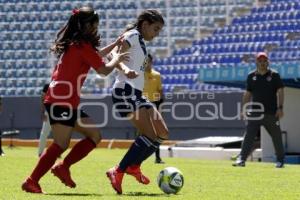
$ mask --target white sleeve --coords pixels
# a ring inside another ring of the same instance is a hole
[[[139,43],[139,34],[136,32],[129,31],[125,33],[124,36],[125,41],[129,44],[130,47],[132,47]]]

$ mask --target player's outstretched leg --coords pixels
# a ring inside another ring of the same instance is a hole
[[[38,182],[39,182],[40,178],[46,174],[48,170],[52,167],[55,162],[56,159],[62,154],[64,150],[58,145],[56,143],[52,143],[49,147],[42,155],[39,160],[31,175],[23,182],[21,187],[24,191],[32,193],[43,193],[41,188]]]

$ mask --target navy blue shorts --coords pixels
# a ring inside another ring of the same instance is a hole
[[[154,107],[154,105],[142,95],[142,91],[135,89],[130,85],[126,83],[124,89],[120,88],[114,88],[112,93],[113,109],[117,110],[121,117],[127,117],[128,114],[133,112],[141,108],[144,108],[149,109]]]
[[[72,108],[57,105],[49,104],[44,104],[45,107],[49,116],[49,121],[51,125],[57,123],[59,123],[63,125],[74,127],[76,122],[79,118],[85,118],[89,117],[84,111],[75,109],[70,109]]]
[[[160,106],[163,102],[162,100],[157,100],[159,101],[152,101],[152,102],[156,107],[158,110]]]

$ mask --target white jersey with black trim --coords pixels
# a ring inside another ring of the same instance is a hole
[[[133,79],[129,79],[125,76],[123,72],[118,71],[118,76],[117,74],[116,80],[113,87],[116,88],[124,88],[125,84],[126,83],[130,84],[133,88],[143,91],[144,85],[144,74],[147,58],[147,52],[145,43],[143,38],[139,32],[135,29],[128,31],[124,33],[124,38],[125,40],[128,44],[130,48],[128,50],[130,59],[127,61],[123,61],[124,64],[130,69],[135,71],[139,74],[137,78]]]

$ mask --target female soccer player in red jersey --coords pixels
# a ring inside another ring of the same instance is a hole
[[[168,129],[162,117],[153,104],[142,95],[144,84],[144,76],[145,68],[148,57],[146,46],[144,41],[151,41],[157,36],[158,36],[164,24],[164,20],[161,14],[155,10],[144,10],[138,17],[136,23],[129,27],[128,28],[123,35],[124,36],[124,40],[120,49],[120,52],[128,51],[130,54],[130,60],[122,62],[118,65],[119,73],[115,83],[112,96],[114,107],[119,113],[121,117],[129,117],[133,125],[137,128],[140,135],[135,140],[121,161],[117,166],[110,169],[106,173],[114,189],[118,194],[122,194],[122,187],[121,186],[124,173],[134,176],[138,182],[145,184],[149,184],[150,180],[142,174],[140,167],[141,163],[154,153],[162,141],[168,138]]]
[[[89,128],[94,123],[85,112],[79,109],[80,93],[81,88],[88,72],[91,67],[99,73],[106,75],[110,73],[119,62],[128,60],[128,53],[115,54],[111,61],[106,64],[103,62],[102,57],[109,53],[114,47],[121,44],[122,38],[118,38],[115,42],[100,50],[96,49],[100,44],[100,37],[98,33],[99,17],[97,13],[90,7],[83,7],[74,10],[66,25],[58,32],[55,42],[51,50],[58,56],[59,60],[53,72],[50,85],[45,97],[44,104],[49,116],[54,141],[41,156],[36,166],[31,174],[22,185],[22,189],[27,192],[36,193],[42,193],[42,190],[38,182],[43,175],[52,167],[51,172],[56,176],[67,186],[74,188],[76,185],[72,179],[69,171],[70,166],[84,158],[90,152],[94,149],[101,139],[99,130],[95,128]],[[56,160],[69,146],[72,130],[81,133],[86,137],[74,146],[63,161],[53,166]]]

